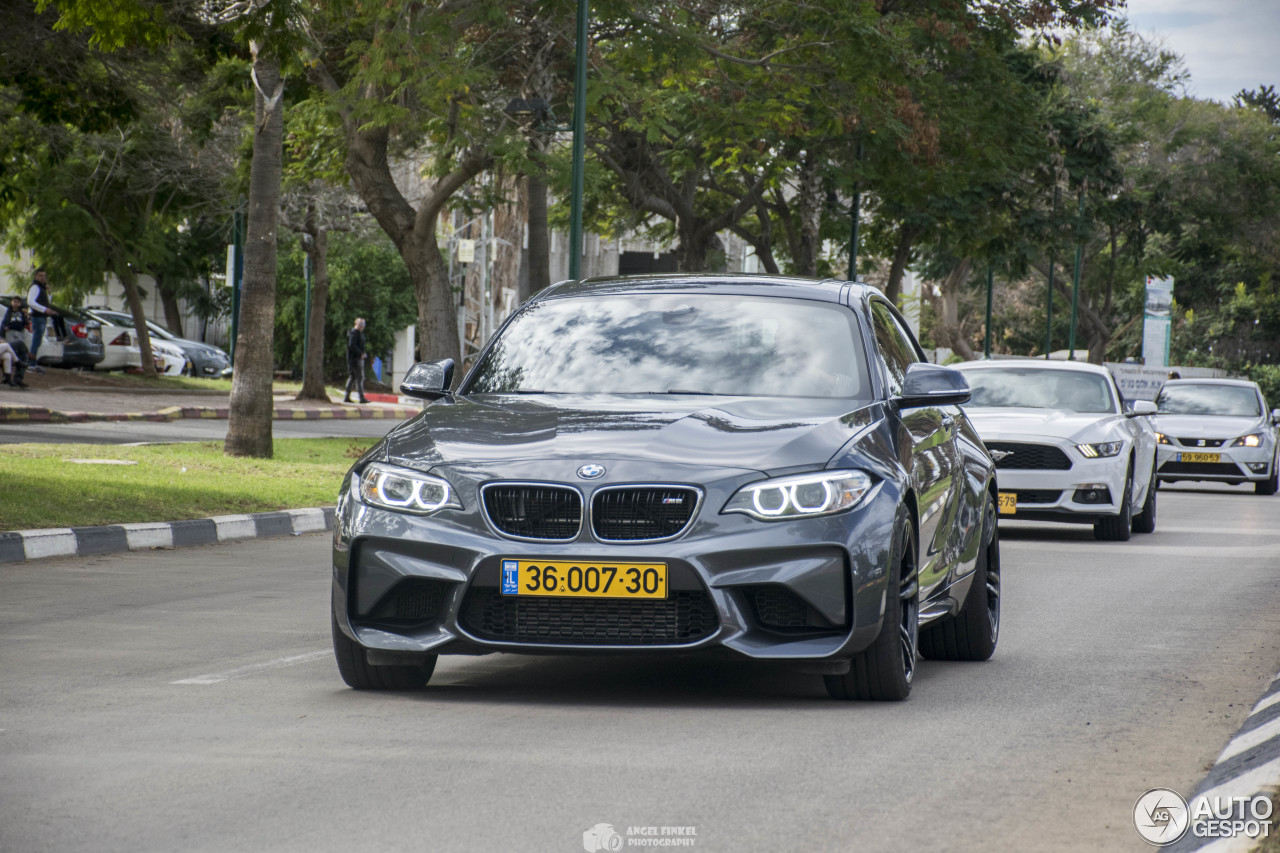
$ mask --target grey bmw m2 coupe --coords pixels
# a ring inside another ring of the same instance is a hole
[[[960,407],[970,392],[961,373],[928,363],[899,313],[878,291],[857,283],[762,276],[673,275],[576,280],[547,288],[515,312],[455,387],[453,361],[420,363],[408,371],[401,392],[433,401],[369,450],[347,474],[338,500],[333,552],[332,635],[341,677],[356,689],[417,689],[427,684],[439,655],[488,653],[581,654],[718,652],[746,658],[787,662],[823,678],[834,699],[902,700],[910,693],[918,657],[971,661],[989,659],[998,639],[1001,586],[994,465]]]

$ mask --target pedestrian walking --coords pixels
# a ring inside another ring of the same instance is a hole
[[[32,335],[28,358],[29,369],[34,373],[44,373],[43,369],[38,366],[38,354],[49,319],[58,317],[58,312],[52,308],[49,300],[46,270],[42,267],[36,269],[27,297],[28,306],[31,313],[31,331]]]
[[[364,330],[366,323],[364,318],[356,318],[352,328],[348,330],[346,356],[349,377],[347,381],[344,402],[351,402],[351,395],[353,388],[357,393],[358,403],[368,403],[364,390],[364,371],[367,354]]]

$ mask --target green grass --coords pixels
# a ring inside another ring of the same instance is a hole
[[[0,489],[0,531],[187,519],[218,515],[333,505],[345,471],[374,439],[335,438],[331,439],[276,439],[273,460],[227,457],[220,442],[137,446],[24,444],[0,446],[0,464],[5,488]],[[69,459],[133,460],[137,465],[79,464]]]

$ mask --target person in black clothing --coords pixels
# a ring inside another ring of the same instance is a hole
[[[0,383],[17,387],[26,387],[23,381],[27,365],[28,349],[23,339],[23,332],[28,328],[28,318],[22,307],[21,297],[14,296],[5,311],[3,319],[0,323],[0,346],[12,351],[12,358],[4,358],[5,362],[13,361],[12,366],[4,370],[4,375]]]
[[[349,376],[346,387],[344,402],[351,402],[351,391],[355,388],[359,403],[368,403],[364,390],[364,370],[366,355],[366,346],[364,330],[366,324],[364,318],[356,318],[352,329],[348,330],[346,356]]]

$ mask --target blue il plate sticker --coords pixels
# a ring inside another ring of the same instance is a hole
[[[502,594],[516,594],[518,591],[518,561],[514,560],[502,560]]]

